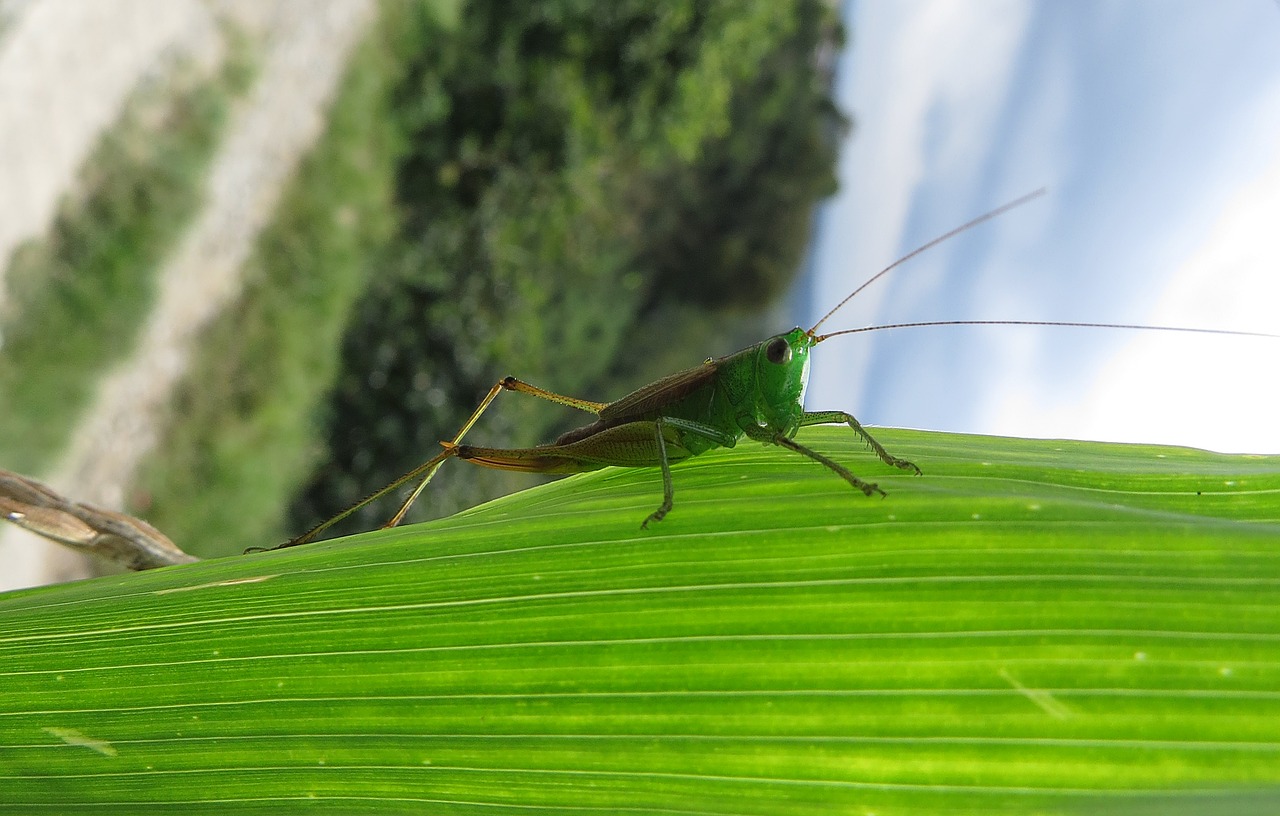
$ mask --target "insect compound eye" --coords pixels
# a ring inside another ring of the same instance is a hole
[[[778,365],[782,365],[788,362],[791,358],[791,349],[790,345],[784,337],[776,337],[770,341],[766,347],[766,356],[769,361]]]

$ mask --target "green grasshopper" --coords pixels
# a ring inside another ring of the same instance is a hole
[[[1162,330],[1226,334],[1253,334],[1205,329],[1185,329],[1118,324],[966,320],[895,324],[817,334],[818,328],[861,291],[893,269],[945,240],[1021,205],[1045,192],[1038,190],[987,213],[915,249],[864,282],[809,329],[796,328],[739,351],[662,378],[610,403],[593,402],[548,391],[508,376],[494,385],[453,439],[434,457],[282,547],[301,545],[368,504],[416,480],[417,486],[384,528],[397,526],[446,459],[455,458],[489,468],[564,475],[609,467],[660,467],[663,487],[663,503],[643,520],[642,528],[663,519],[673,508],[672,464],[720,447],[733,448],[742,437],[786,448],[823,465],[867,496],[886,494],[874,483],[864,481],[830,458],[795,441],[799,428],[821,424],[846,424],[886,465],[920,475],[917,465],[888,453],[852,415],[842,411],[805,411],[803,407],[811,348],[832,337],[875,330],[942,325],[1033,325]],[[523,393],[596,415],[596,421],[565,433],[551,443],[528,448],[491,448],[461,444],[462,440],[502,390]]]

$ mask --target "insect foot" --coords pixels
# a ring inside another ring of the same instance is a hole
[[[875,483],[867,483],[855,478],[854,487],[860,489],[866,496],[870,497],[878,493],[883,499],[887,494]]]
[[[909,461],[891,456],[886,463],[900,469],[912,471],[914,475],[922,475],[921,469],[913,463]]]
[[[665,506],[663,506],[653,512],[642,522],[641,527],[646,531],[650,522],[659,522],[665,517],[670,508]]]

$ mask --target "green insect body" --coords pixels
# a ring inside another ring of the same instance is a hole
[[[634,467],[655,466],[662,468],[665,501],[644,523],[660,520],[672,507],[671,464],[718,447],[734,447],[742,437],[787,447],[826,465],[869,496],[882,490],[857,478],[841,466],[794,441],[797,429],[808,424],[847,423],[872,446],[886,463],[919,473],[914,465],[887,454],[851,415],[841,412],[804,412],[803,399],[809,371],[809,353],[817,339],[800,327],[740,351],[660,379],[597,409],[598,421],[566,433],[551,444],[521,449],[498,449],[456,444],[446,445],[446,453],[485,467],[557,474],[584,472],[608,466]],[[495,387],[517,390],[532,388],[509,377]],[[538,395],[553,400],[559,396],[542,391]]]

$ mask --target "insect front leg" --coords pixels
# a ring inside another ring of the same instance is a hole
[[[868,496],[876,494],[884,496],[885,492],[874,483],[869,483],[862,480],[838,463],[819,453],[798,443],[782,434],[778,434],[770,440],[775,444],[787,448],[807,457],[823,465],[834,472],[854,487]]]
[[[920,475],[921,471],[916,465],[909,461],[891,455],[875,440],[851,414],[839,411],[824,411],[820,412],[805,412],[800,421],[800,427],[821,424],[846,424],[873,449],[882,462],[900,469],[913,471],[915,475]]]

